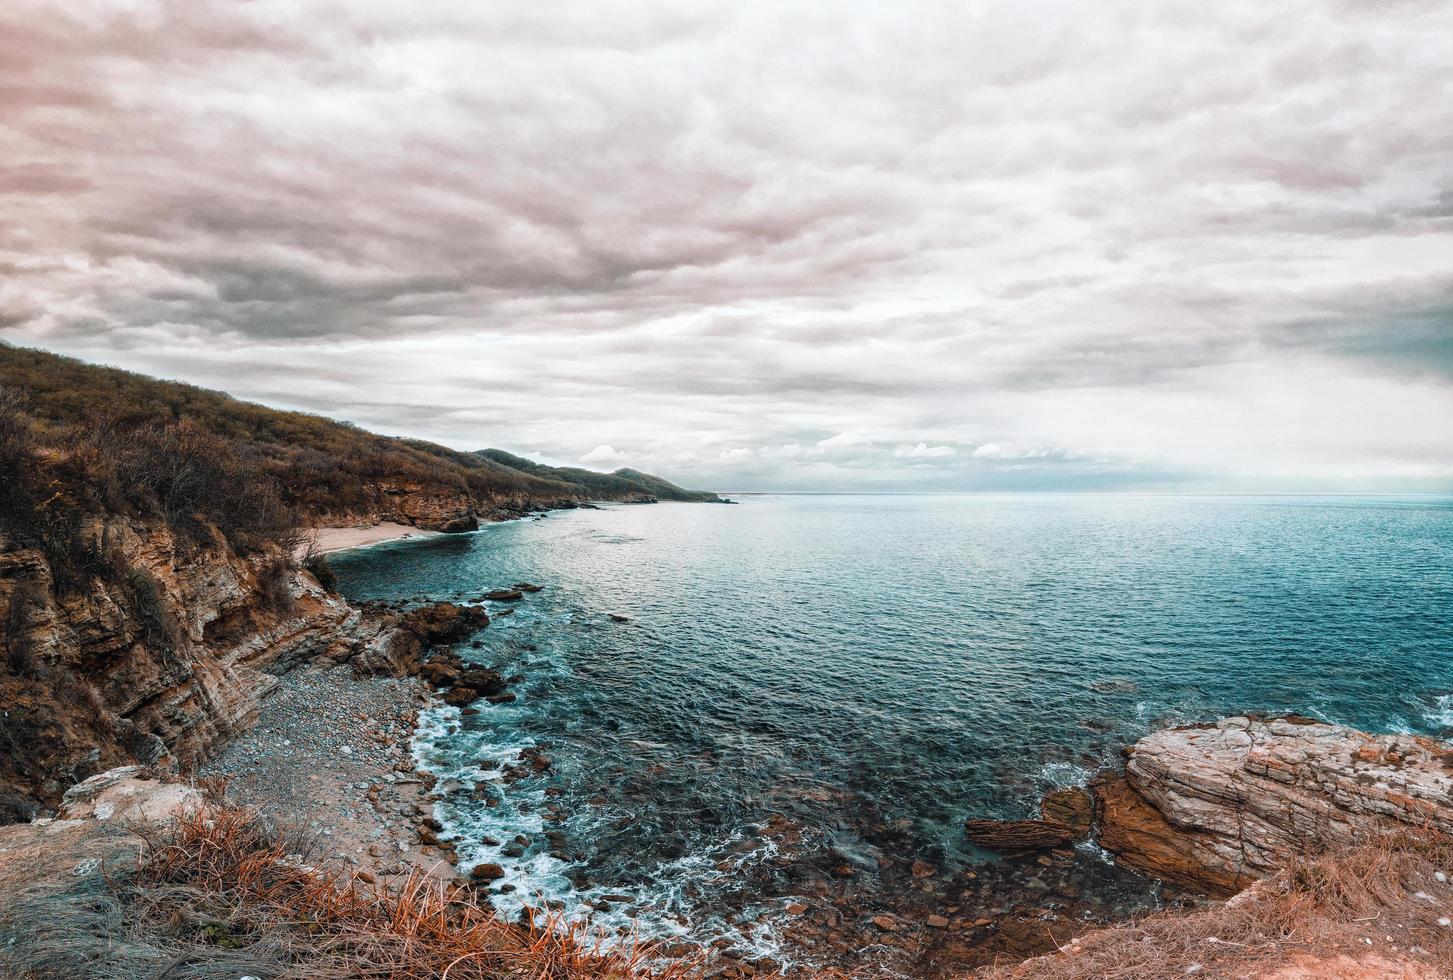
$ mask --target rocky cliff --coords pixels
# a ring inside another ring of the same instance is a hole
[[[1129,749],[1124,776],[1102,779],[1095,789],[1100,812],[1099,842],[1120,861],[1174,883],[1227,895],[1286,866],[1291,859],[1372,840],[1397,829],[1426,828],[1453,833],[1453,745],[1420,736],[1376,735],[1301,718],[1232,717],[1210,725],[1171,729],[1146,736]]]
[[[274,549],[241,558],[219,538],[209,548],[181,542],[161,523],[115,518],[95,521],[85,532],[105,556],[106,568],[79,585],[59,588],[45,554],[37,548],[0,547],[0,653],[0,821],[27,817],[41,805],[53,805],[68,785],[97,771],[132,762],[150,763],[169,756],[184,765],[203,759],[255,719],[259,700],[275,685],[277,674],[307,659],[325,655],[343,660],[386,642],[379,629]]]

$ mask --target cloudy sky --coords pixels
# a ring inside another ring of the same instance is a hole
[[[649,468],[687,483],[730,489],[987,488],[1450,489],[1453,478],[1453,4],[1413,0],[851,3],[535,3],[77,2],[0,5],[0,337],[464,448],[499,446],[554,462]]]

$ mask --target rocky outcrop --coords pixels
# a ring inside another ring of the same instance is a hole
[[[99,560],[92,574],[80,584],[59,589],[42,551],[0,545],[0,653],[0,822],[31,817],[42,806],[54,806],[67,786],[106,768],[169,758],[184,766],[206,758],[256,719],[260,699],[273,688],[278,674],[315,657],[346,659],[364,650],[380,663],[389,659],[389,640],[339,597],[329,593],[276,549],[248,557],[237,556],[219,537],[210,547],[180,542],[161,524],[117,518],[97,522],[88,532]]]
[[[1128,750],[1124,776],[1101,780],[1095,789],[1100,815],[1099,842],[1123,863],[1184,886],[1226,895],[1285,866],[1292,858],[1369,840],[1401,828],[1418,827],[1453,832],[1453,745],[1428,738],[1405,735],[1375,735],[1306,719],[1233,717],[1208,725],[1166,730],[1143,738]]]
[[[91,777],[66,791],[57,816],[62,820],[114,820],[162,827],[170,820],[201,808],[204,802],[201,791],[184,783],[159,781],[139,765],[109,770]]]

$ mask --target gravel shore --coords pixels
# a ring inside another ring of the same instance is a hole
[[[355,677],[347,668],[289,673],[263,705],[256,725],[198,771],[198,775],[228,778],[228,799],[318,836],[318,857],[339,861],[394,887],[415,867],[447,880],[456,877],[445,850],[420,840],[420,825],[433,815],[427,795],[433,780],[415,772],[408,748],[418,711],[428,701],[427,688],[414,678]]]

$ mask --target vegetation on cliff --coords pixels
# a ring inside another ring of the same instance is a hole
[[[8,472],[43,470],[23,488],[22,508],[49,499],[56,493],[91,496],[74,502],[81,511],[102,507],[162,514],[174,526],[192,524],[198,514],[245,549],[260,539],[274,539],[297,523],[316,524],[383,516],[419,524],[399,497],[432,497],[449,503],[420,513],[447,515],[440,523],[478,515],[487,519],[525,510],[595,499],[716,499],[643,474],[611,475],[542,466],[501,451],[461,452],[427,442],[381,436],[321,416],[275,410],[190,385],[156,379],[38,351],[0,344],[0,386],[7,394],[8,432],[0,432],[0,447]]]

